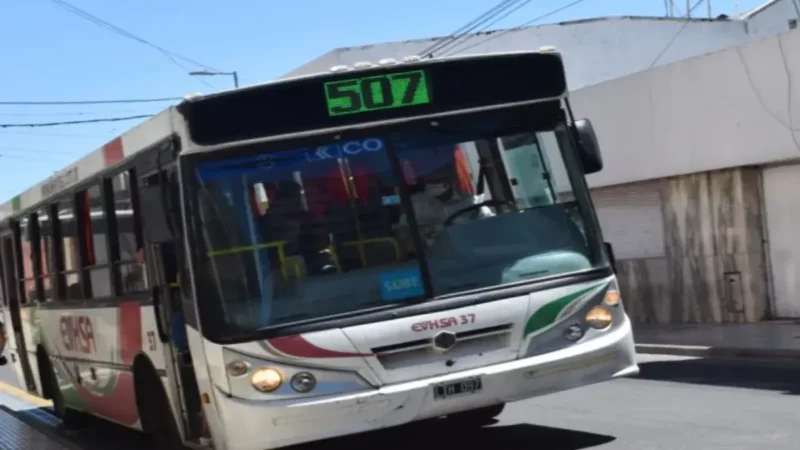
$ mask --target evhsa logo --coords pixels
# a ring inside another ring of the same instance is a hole
[[[306,152],[306,159],[311,162],[332,159],[336,159],[345,157],[358,155],[362,153],[373,152],[380,152],[384,150],[384,145],[381,139],[374,138],[350,141],[342,143],[336,143],[317,147]]]

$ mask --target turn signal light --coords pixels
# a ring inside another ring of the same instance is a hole
[[[613,317],[610,311],[604,307],[600,306],[596,306],[589,310],[586,315],[585,318],[586,323],[593,328],[599,330],[607,328],[611,324]]]
[[[621,297],[619,291],[610,290],[605,293],[603,300],[603,304],[610,306],[618,306],[621,302]]]

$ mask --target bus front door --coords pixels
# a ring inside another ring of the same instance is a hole
[[[29,355],[27,351],[21,316],[21,308],[19,290],[14,288],[18,285],[18,277],[15,272],[17,257],[14,251],[13,233],[9,230],[0,235],[0,268],[4,282],[0,288],[4,289],[3,293],[8,301],[8,313],[6,317],[10,317],[10,323],[5,323],[7,342],[7,354],[12,364],[17,380],[25,385],[28,392],[38,395],[37,388],[29,362]]]
[[[139,180],[140,204],[144,229],[147,276],[153,292],[156,319],[159,323],[159,332],[163,347],[170,349],[165,354],[165,362],[172,389],[188,440],[195,440],[202,435],[202,427],[200,396],[193,368],[191,354],[186,337],[186,326],[183,314],[183,293],[180,285],[184,275],[180,223],[177,213],[177,178],[176,167],[174,163],[142,175]]]

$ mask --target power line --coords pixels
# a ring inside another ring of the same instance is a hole
[[[52,137],[80,138],[87,139],[85,138],[94,139],[103,139],[108,136],[96,135],[83,134],[63,133],[50,133],[31,131],[16,131],[0,130],[0,136],[13,135],[31,136]]]
[[[190,72],[191,70],[178,61],[181,60],[200,67],[216,72],[220,72],[220,70],[212,67],[169,50],[119,27],[71,4],[63,0],[50,0],[51,2],[67,11],[99,26],[107,29],[119,35],[148,46],[159,51],[172,62],[186,72]],[[198,79],[198,81],[215,90],[216,88],[202,79]]]
[[[115,122],[139,119],[152,117],[152,115],[137,115],[135,116],[104,118],[70,121],[49,122],[39,123],[24,123],[0,124],[0,128],[46,127],[68,125],[110,122]]]
[[[687,18],[686,18],[681,26],[673,37],[656,57],[653,61],[648,68],[651,68],[655,66],[661,58],[668,50],[682,33],[691,21],[690,15],[699,5],[708,0],[698,0],[689,10],[686,14]]]
[[[565,10],[573,7],[586,1],[587,0],[574,0],[574,1],[535,18],[516,27],[505,30],[494,34],[467,47],[460,50],[459,52],[463,52],[505,35],[522,29],[542,20]]]
[[[52,117],[96,115],[101,113],[97,112],[83,111],[69,111],[71,112],[51,113],[30,113],[8,112],[0,112],[0,116],[13,117]],[[118,110],[116,111],[106,111],[101,114],[127,114],[134,113],[137,111],[127,110]]]
[[[421,57],[432,56],[433,52],[438,50],[455,40],[467,34],[473,29],[489,20],[506,9],[511,6],[519,0],[503,0],[491,8],[470,21],[453,32],[449,35],[442,38],[436,41],[432,44],[419,52]]]
[[[0,150],[4,152],[19,152],[31,154],[32,153],[50,154],[57,155],[72,155],[72,153],[70,152],[51,150],[29,149],[24,148],[0,146]]]
[[[180,97],[168,97],[164,98],[125,99],[105,100],[92,100],[70,101],[0,101],[0,106],[33,106],[46,105],[50,106],[55,105],[80,105],[103,104],[117,104],[140,103],[166,102],[169,101],[180,101],[184,99]]]
[[[515,7],[508,11],[504,14],[487,24],[482,27],[481,29],[477,30],[473,36],[468,36],[463,40],[460,43],[452,45],[447,52],[452,52],[457,48],[463,45],[470,40],[470,38],[477,36],[478,34],[487,30],[491,27],[525,6],[526,6],[533,0],[524,0]]]
[[[38,158],[32,158],[27,156],[11,155],[0,153],[0,160],[5,159],[11,159],[26,160],[31,161],[48,162],[52,162],[52,160],[50,159]]]

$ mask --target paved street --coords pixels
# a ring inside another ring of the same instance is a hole
[[[796,449],[800,436],[800,429],[797,425],[800,388],[800,366],[713,360],[696,360],[680,357],[641,355],[642,375],[635,379],[625,379],[510,405],[495,425],[472,431],[447,425],[445,420],[304,446],[303,449],[395,449],[484,448],[569,450],[588,449],[617,450],[678,449]],[[101,426],[69,437],[79,441],[86,449],[100,449],[112,444],[119,450],[143,448],[141,437],[112,426]],[[22,413],[23,419],[33,422],[45,421],[52,430],[53,422],[39,411]]]

